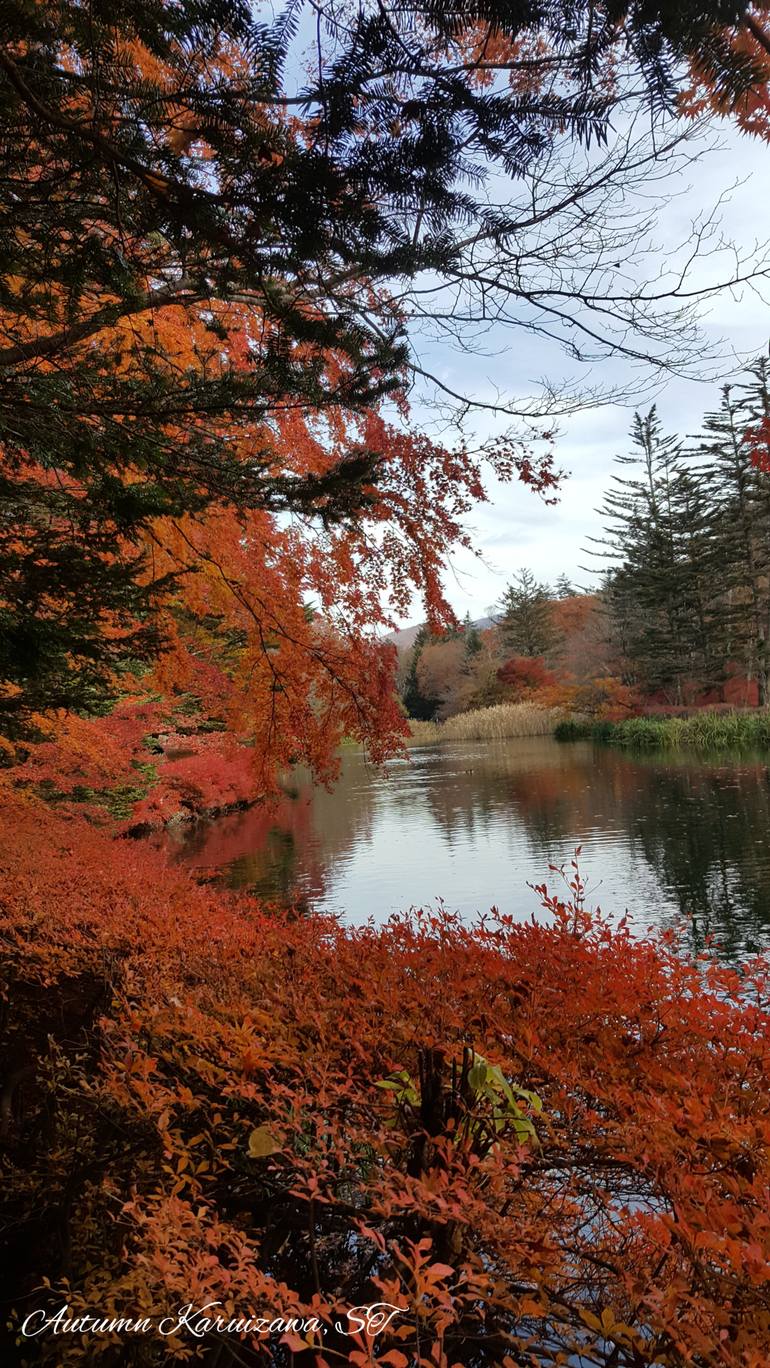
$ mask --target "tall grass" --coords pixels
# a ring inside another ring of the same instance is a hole
[[[566,741],[586,738],[638,750],[693,748],[697,749],[770,748],[770,713],[764,711],[748,712],[712,712],[704,711],[689,717],[636,718],[617,723],[581,723],[568,719],[555,727],[556,740]]]
[[[412,721],[410,744],[423,744],[443,740],[458,741],[488,739],[492,740],[552,734],[557,723],[563,715],[560,710],[543,708],[527,702],[512,704],[501,704],[460,714],[442,723]]]

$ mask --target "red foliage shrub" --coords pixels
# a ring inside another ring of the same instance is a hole
[[[253,750],[226,733],[190,737],[171,737],[166,740],[164,756],[157,769],[157,779],[148,793],[132,810],[128,826],[158,828],[176,816],[219,813],[256,800],[265,790]]]
[[[171,705],[127,697],[108,716],[87,718],[73,713],[56,718],[56,729],[49,738],[32,745],[23,759],[6,769],[5,777],[20,787],[102,819],[108,815],[121,818],[127,828],[159,829],[172,818],[219,813],[254,801],[269,792],[274,778],[265,767],[264,755],[227,731],[198,730],[208,724],[198,714],[182,718]],[[184,723],[186,731],[176,730]]]
[[[759,703],[759,691],[756,679],[750,679],[737,671],[729,674],[722,687],[722,697],[726,705],[742,707],[757,707]]]
[[[531,697],[535,693],[543,688],[555,686],[557,682],[557,676],[547,668],[542,656],[515,656],[507,660],[497,671],[497,679],[505,687],[507,696],[516,701]]]
[[[6,1077],[2,1113],[4,1292],[19,1323],[43,1306],[106,1315],[172,1316],[179,1306],[219,1303],[213,1314],[318,1317],[318,1333],[137,1336],[42,1334],[19,1352],[44,1364],[161,1364],[196,1353],[223,1364],[444,1366],[565,1364],[761,1368],[769,1354],[770,986],[764,962],[741,974],[705,962],[689,963],[671,942],[642,940],[583,911],[579,879],[566,903],[540,892],[547,913],[542,925],[495,918],[470,929],[446,915],[395,919],[385,927],[347,929],[330,920],[265,917],[256,903],[197,886],[140,843],[111,839],[77,819],[7,797],[0,802],[0,856]],[[375,1341],[335,1330],[345,1307],[385,1301],[403,1309]]]

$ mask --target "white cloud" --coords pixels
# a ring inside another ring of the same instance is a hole
[[[612,475],[613,456],[627,450],[632,408],[617,404],[590,409],[561,420],[556,463],[571,472],[557,507],[547,507],[519,484],[490,483],[491,504],[476,509],[470,522],[483,563],[466,553],[457,554],[447,573],[448,598],[460,616],[468,609],[474,616],[498,599],[508,578],[524,564],[541,579],[552,581],[565,572],[575,583],[585,584],[588,537],[600,534],[596,512]],[[770,148],[743,135],[730,125],[721,130],[724,146],[690,168],[678,188],[682,191],[661,214],[658,225],[661,241],[679,242],[698,213],[707,213],[721,194],[740,182],[720,209],[724,239],[732,240],[744,253],[751,250],[767,231],[766,216],[761,212],[770,167]],[[707,382],[672,378],[659,388],[655,398],[663,425],[681,435],[697,432],[703,412],[716,406],[720,382],[738,369],[741,361],[766,348],[770,334],[770,309],[752,288],[745,287],[709,300],[702,319],[705,344],[725,339],[725,357],[718,379]],[[441,378],[451,387],[472,390],[475,398],[493,400],[499,392],[529,393],[540,375],[563,376],[564,355],[559,346],[522,334],[518,347],[509,334],[500,338],[496,355],[460,355],[437,350],[433,353]],[[595,365],[598,382],[613,385],[622,364],[611,360]],[[712,279],[716,263],[707,258],[699,268],[700,280]],[[475,433],[483,438],[492,428],[492,420],[479,417]],[[487,339],[490,353],[495,351],[495,335]]]

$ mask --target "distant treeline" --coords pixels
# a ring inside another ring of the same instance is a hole
[[[427,626],[421,626],[411,647],[402,654],[399,676],[400,697],[409,716],[419,721],[443,721],[456,715],[502,703],[521,702],[552,690],[565,680],[576,680],[597,672],[606,653],[601,604],[595,595],[579,594],[563,575],[553,587],[538,582],[530,571],[524,568],[511,580],[493,617],[482,627],[467,619],[448,631],[433,635]],[[561,699],[541,699],[548,706],[561,706]]]
[[[761,357],[738,384],[723,386],[717,410],[706,415],[698,435],[666,434],[655,408],[633,418],[630,453],[617,457],[618,473],[600,511],[604,531],[591,541],[590,553],[602,571],[597,590],[581,593],[562,575],[553,587],[539,582],[528,569],[521,570],[506,588],[490,626],[481,630],[468,620],[438,637],[422,626],[411,649],[402,658],[399,690],[408,715],[419,720],[443,720],[459,713],[504,702],[533,701],[613,722],[648,709],[728,703],[766,707],[770,702],[770,361]]]

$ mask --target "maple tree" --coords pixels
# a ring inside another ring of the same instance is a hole
[[[531,697],[540,690],[556,684],[556,675],[547,668],[543,656],[530,654],[522,656],[510,656],[497,671],[497,679],[512,699],[517,700]]]
[[[743,131],[766,140],[770,137],[770,19],[766,5],[754,4],[740,8],[739,13],[719,15],[722,22],[714,26],[709,41],[690,50],[693,84],[681,97],[682,109],[695,118],[707,109],[734,120]]]
[[[681,16],[614,7],[575,13],[567,49],[562,12],[471,4],[455,15],[428,3],[414,23],[401,9],[361,10],[348,28],[330,7],[314,63],[302,64],[301,7],[290,7],[271,23],[257,21],[247,6],[142,4],[61,6],[48,0],[19,0],[9,8],[0,72],[0,128],[7,207],[0,222],[1,493],[12,515],[0,525],[2,726],[9,737],[35,736],[41,714],[54,709],[99,710],[162,657],[156,686],[190,692],[230,729],[257,739],[265,772],[295,754],[327,774],[334,743],[348,729],[384,754],[400,731],[387,700],[393,667],[375,637],[376,628],[417,589],[436,625],[448,621],[439,572],[470,503],[481,496],[481,459],[551,496],[556,479],[548,453],[539,458],[519,437],[494,438],[481,453],[447,451],[410,432],[392,409],[422,369],[407,326],[422,320],[426,275],[476,291],[502,288],[513,241],[522,274],[521,214],[473,193],[478,174],[499,170],[516,185],[566,136],[601,142],[626,98],[670,105],[666,63],[685,41]],[[612,315],[666,346],[655,364],[672,364],[683,304],[669,317],[633,294],[624,306],[614,293]],[[626,153],[564,204],[595,216],[597,187],[632,174]],[[631,97],[614,80],[616,50],[640,67],[644,92]],[[542,300],[542,330],[554,326],[549,295],[526,286],[514,302]],[[609,318],[601,302],[580,296],[580,310]],[[688,16],[689,42],[709,17]],[[542,205],[535,220],[550,223],[557,208]],[[658,147],[633,162],[641,176]],[[452,321],[470,345],[465,314]],[[607,334],[602,349],[625,344]]]

